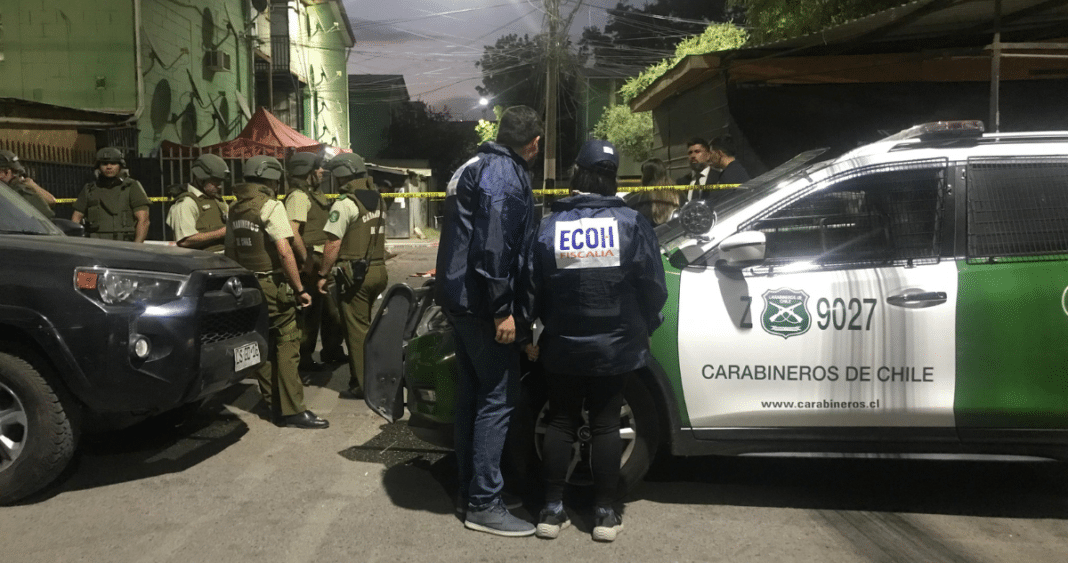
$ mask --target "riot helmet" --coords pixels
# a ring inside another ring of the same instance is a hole
[[[127,167],[122,151],[115,147],[105,147],[97,151],[96,158],[96,162],[97,166],[106,163],[113,163],[118,164],[123,168]]]
[[[269,180],[278,181],[282,178],[283,172],[283,168],[280,162],[274,157],[263,155],[258,155],[249,158],[245,161],[243,169],[243,176],[247,179]]]
[[[331,175],[336,178],[354,177],[362,174],[366,174],[367,170],[365,163],[362,157],[355,153],[342,153],[332,158],[323,165],[326,170],[330,171]]]
[[[200,182],[213,178],[224,180],[229,176],[230,171],[224,159],[214,154],[203,154],[195,160],[191,166],[191,173],[193,178]]]
[[[288,175],[292,177],[303,178],[312,172],[322,167],[322,159],[318,154],[307,152],[297,152],[290,157],[286,164]]]

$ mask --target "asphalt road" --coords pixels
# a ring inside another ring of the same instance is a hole
[[[614,544],[597,544],[590,539],[592,520],[582,508],[583,494],[574,495],[573,526],[552,542],[530,538],[500,538],[464,529],[452,510],[455,461],[451,454],[415,440],[402,423],[388,425],[361,402],[340,397],[348,376],[344,368],[318,373],[306,392],[308,406],[332,422],[323,432],[276,428],[258,414],[258,392],[249,380],[209,402],[183,427],[156,423],[113,434],[86,437],[74,463],[54,486],[16,506],[0,508],[0,558],[13,562],[134,562],[569,561],[642,561],[997,562],[1062,563],[1068,550],[1068,466],[1056,462],[922,459],[872,458],[669,458],[660,463],[626,504],[625,529]],[[422,282],[407,276],[433,267],[434,246],[393,245],[397,257],[389,261],[391,281]],[[533,519],[539,506],[534,498],[519,513]]]

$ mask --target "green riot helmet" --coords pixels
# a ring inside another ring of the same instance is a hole
[[[279,181],[282,177],[283,173],[283,168],[280,162],[274,157],[263,155],[259,155],[248,158],[245,162],[243,169],[243,175],[246,179]]]
[[[13,152],[6,150],[0,150],[0,168],[10,169],[17,172],[21,165],[18,160],[18,157]]]
[[[367,172],[366,166],[362,157],[354,153],[342,153],[332,158],[323,165],[331,174],[334,178],[354,177]]]
[[[322,167],[322,159],[318,154],[307,152],[297,152],[291,156],[287,162],[287,172],[290,177],[303,178],[312,172]]]
[[[214,154],[203,154],[195,160],[191,166],[191,174],[194,179],[201,182],[213,178],[224,180],[229,176],[230,171],[224,159]]]
[[[97,166],[106,163],[117,163],[123,168],[127,167],[122,151],[120,149],[113,147],[106,147],[101,149],[97,152],[96,159]]]

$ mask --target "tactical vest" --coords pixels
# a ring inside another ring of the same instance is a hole
[[[385,250],[385,226],[384,205],[380,194],[372,187],[369,177],[355,179],[338,189],[342,194],[337,200],[348,200],[355,204],[359,211],[359,217],[349,224],[342,239],[338,258],[345,260],[370,259],[371,264],[384,264]],[[368,253],[368,245],[373,243],[374,247]]]
[[[188,198],[194,199],[198,209],[198,214],[195,226],[198,233],[212,232],[226,226],[227,219],[224,202],[211,197],[205,194],[198,196],[187,189],[176,196],[172,205],[176,205],[181,201]],[[217,252],[225,248],[222,242],[201,249],[206,251]]]
[[[55,217],[55,213],[52,209],[38,193],[31,187],[27,185],[22,181],[16,180],[10,186],[26,199],[29,203],[46,217],[50,219]]]
[[[236,200],[230,209],[227,225],[228,231],[225,255],[253,272],[269,272],[281,271],[282,267],[275,242],[271,241],[265,232],[266,226],[261,216],[263,206],[274,197],[272,191],[267,186],[251,183],[243,183],[234,186],[233,190]]]
[[[318,190],[313,188],[305,181],[298,179],[290,179],[292,189],[286,200],[296,191],[300,191],[306,194],[310,201],[309,209],[302,236],[304,242],[307,247],[318,245],[323,245],[328,241],[324,228],[329,216],[331,202]]]
[[[120,184],[112,187],[101,187],[95,182],[88,183],[83,190],[87,190],[86,230],[92,237],[133,240],[136,228],[136,222],[130,200],[130,190],[135,185],[139,185],[136,180],[128,177],[122,179]]]

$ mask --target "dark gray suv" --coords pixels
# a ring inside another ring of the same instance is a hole
[[[82,431],[120,428],[200,400],[244,378],[266,359],[267,315],[258,283],[251,273],[221,255],[172,247],[98,240],[64,235],[79,230],[73,223],[44,218],[9,187],[0,182],[0,341],[0,505],[16,501],[51,483],[69,461]]]

